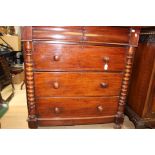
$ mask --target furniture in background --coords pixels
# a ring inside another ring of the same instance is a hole
[[[0,78],[1,88],[4,88],[5,86],[10,84],[11,82],[12,84],[10,71],[8,64],[8,63],[5,56],[4,55],[2,56],[1,52],[0,54]]]
[[[11,70],[11,66],[13,61],[13,59],[15,52],[12,50],[19,50],[20,46],[19,36],[15,36],[5,35],[8,34],[14,34],[14,27],[9,27],[9,30],[8,27],[0,27],[0,119],[7,111],[9,107],[9,101],[11,100],[14,95],[14,86],[12,80]],[[12,87],[11,93],[5,100],[3,94],[2,96],[2,91],[7,85],[11,85]],[[0,122],[0,126],[1,128],[1,124]]]
[[[12,80],[12,76],[10,72],[10,69],[9,64],[7,60],[7,56],[8,58],[11,54],[11,52],[7,51],[3,52],[5,51],[1,52],[0,50],[0,93],[4,87],[10,84],[11,84],[12,88],[12,92],[8,98],[7,97],[6,101],[10,101],[10,100],[14,95],[14,86]]]
[[[10,56],[10,52],[8,51],[3,52],[5,51],[1,52],[0,53],[0,120],[1,118],[7,111],[9,107],[8,102],[9,104],[9,102],[12,98],[14,95],[14,86],[12,82],[12,77],[10,73],[10,70],[9,65],[6,58],[8,56]],[[4,100],[1,94],[2,88],[3,90],[6,86],[10,85],[10,83],[12,87],[12,91],[11,94],[7,97],[8,98]],[[1,127],[1,122],[0,124],[0,129]]]
[[[17,35],[10,35],[11,34],[14,34],[14,27],[0,27],[4,29],[3,32],[1,29],[0,38],[0,49],[1,53],[7,52],[5,51],[7,50],[5,49],[10,50],[10,55],[11,59],[8,59],[12,61],[8,61],[9,67],[9,71],[12,75],[13,83],[19,83],[21,78],[18,77],[21,77],[23,70],[23,55],[21,51],[21,40],[19,36]],[[8,34],[7,36],[6,33],[3,33],[6,28],[7,29],[7,33],[9,33],[9,36]],[[21,89],[22,89],[24,82],[23,83],[21,87]]]
[[[14,66],[10,68],[10,71],[12,75],[13,81],[14,84],[18,84],[21,83],[22,80],[21,89],[22,90],[24,84],[24,80],[23,76],[22,76],[24,71],[23,66],[19,65],[21,66],[18,65],[16,66]]]
[[[133,67],[133,71],[131,81],[127,103],[126,112],[130,119],[134,123],[136,128],[154,128],[155,126],[155,27],[146,27],[142,29],[138,48],[136,51],[135,55],[135,59]]]
[[[10,46],[11,45],[6,42],[8,41],[4,41],[6,40],[2,38],[3,36],[2,32],[1,34],[0,32],[0,41],[4,42],[0,44],[0,94],[2,90],[5,86],[6,86],[10,84],[11,84],[12,88],[12,92],[8,98],[7,97],[6,101],[10,101],[10,100],[14,95],[14,86],[12,82],[12,76],[10,72],[10,58],[12,58],[14,53],[13,52],[12,50],[14,49]]]
[[[40,126],[70,125],[85,124],[94,124],[115,122],[115,128],[121,128],[124,118],[124,111],[128,87],[131,71],[134,52],[138,42],[140,29],[137,27],[114,27],[92,26],[86,26],[42,27],[35,27],[22,27],[22,40],[24,44],[25,70],[28,110],[28,120],[29,128],[36,128]]]

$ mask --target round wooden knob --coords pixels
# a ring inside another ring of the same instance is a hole
[[[58,114],[59,112],[60,114],[60,108],[56,107],[54,108],[54,112]]]
[[[103,105],[102,107],[101,105],[97,107],[98,111],[101,112],[103,111]]]
[[[102,84],[101,82],[100,86],[103,88],[107,88],[108,86],[108,84],[103,82]]]
[[[53,84],[53,88],[58,89],[59,87],[59,83],[58,82],[54,82]]]
[[[61,58],[57,55],[56,55],[53,57],[54,61],[59,61],[60,59]]]

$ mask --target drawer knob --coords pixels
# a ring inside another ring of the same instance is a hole
[[[103,82],[102,84],[101,82],[100,86],[103,88],[107,88],[108,86],[108,84]]]
[[[103,111],[103,105],[102,107],[101,105],[97,107],[98,111],[101,112]]]
[[[60,114],[60,108],[56,107],[54,108],[54,112],[58,114],[59,112]]]
[[[60,59],[61,58],[57,55],[56,55],[53,57],[54,61],[59,61]]]
[[[59,87],[60,86],[58,82],[54,82],[53,84],[53,88],[58,89]]]
[[[108,70],[108,69],[109,65],[108,67],[109,61],[109,57],[105,57],[103,58],[104,62],[104,70]]]

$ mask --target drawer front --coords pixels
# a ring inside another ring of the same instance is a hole
[[[108,116],[115,115],[117,111],[118,103],[118,98],[116,97],[111,98],[95,97],[90,97],[72,98],[58,98],[54,97],[56,98],[44,98],[36,99],[38,116],[42,118],[59,117],[91,117],[104,116]]]
[[[89,27],[85,27],[85,31],[84,36],[85,36],[84,40],[88,42],[95,42],[112,43],[116,43],[120,44],[118,43],[128,44],[129,42],[129,28],[125,27],[123,28],[117,27],[95,26],[91,26]]]
[[[58,26],[35,26],[34,28],[33,26],[32,32],[32,36],[34,40],[40,39],[47,40],[66,41],[69,42],[71,41],[74,42],[78,42],[82,40],[82,27],[78,26],[60,26],[62,27]]]
[[[97,26],[55,26],[57,27],[49,26],[36,26],[32,27],[32,34],[33,40],[50,40],[54,41],[73,42],[84,42],[105,43],[109,43],[128,44],[129,42],[129,27],[115,27]]]
[[[49,96],[104,96],[119,95],[121,86],[122,76],[124,74],[114,73],[93,72],[86,72],[88,73],[82,72],[77,73],[75,72],[67,72],[69,73],[63,72],[49,72],[43,73],[39,72],[41,73],[36,73],[34,74],[35,84],[35,90],[36,96],[42,96],[40,97]]]
[[[125,67],[126,52],[127,48],[122,47],[118,47],[98,46],[91,46],[73,45],[53,44],[43,43],[39,43],[37,42],[33,44],[33,48],[34,50],[33,52],[34,68],[38,70],[55,71],[75,71],[73,70],[79,71],[83,70],[85,71],[89,70],[102,71],[123,71]]]

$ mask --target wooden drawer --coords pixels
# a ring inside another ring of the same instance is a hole
[[[92,72],[78,72],[80,73],[74,72],[47,72],[43,73],[39,72],[34,74],[35,84],[35,90],[36,96],[43,96],[41,97],[48,96],[106,96],[119,95],[120,93],[121,83],[123,74],[115,73]]]
[[[88,42],[95,42],[112,43],[119,43],[117,44],[121,43],[128,44],[129,40],[129,28],[127,27],[122,28],[118,27],[113,27],[99,26],[101,27],[95,26],[89,26],[85,27],[85,36],[84,40]]]
[[[116,114],[118,106],[118,97],[105,98],[101,97],[93,97],[69,98],[60,98],[54,97],[56,98],[42,98],[36,99],[37,107],[38,117],[44,118],[57,117],[74,117],[72,118],[79,117],[88,117],[107,116],[111,116]]]
[[[113,27],[99,26],[101,27],[93,26],[50,26],[36,26],[32,27],[32,36],[33,40],[50,40],[54,41],[73,42],[85,42],[104,43],[129,44],[129,27],[119,28],[121,27]]]
[[[53,40],[62,41],[66,41],[70,42],[70,41],[74,42],[78,42],[82,40],[83,39],[82,36],[83,36],[82,33],[82,27],[78,26],[34,26],[32,30],[32,34],[33,40],[39,40],[37,39],[48,40]]]
[[[74,45],[54,44],[35,42],[33,46],[34,51],[33,52],[34,68],[38,70],[53,71],[83,71],[89,70],[94,71],[92,70],[99,71],[123,71],[125,67],[125,63],[126,55],[127,48],[123,47],[97,46],[90,46]]]

